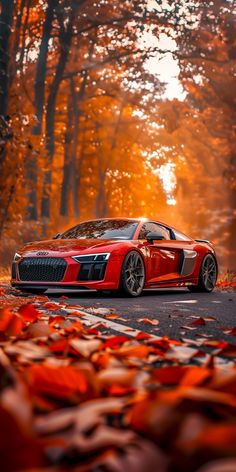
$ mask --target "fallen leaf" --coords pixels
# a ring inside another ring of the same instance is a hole
[[[146,340],[151,338],[151,335],[147,333],[143,332],[139,332],[135,337],[136,340]]]
[[[69,341],[69,344],[73,349],[84,357],[88,357],[94,352],[98,350],[103,344],[101,340],[97,339],[88,340],[78,339],[73,339]]]
[[[32,392],[39,394],[43,394],[55,398],[69,400],[74,395],[87,393],[88,385],[85,375],[79,369],[73,366],[61,366],[57,368],[45,365],[32,365],[27,371],[29,384]]]
[[[149,325],[157,326],[159,324],[159,320],[154,319],[150,320],[149,318],[140,318],[139,317],[138,322],[142,323],[151,324]]]
[[[59,305],[57,303],[51,302],[48,302],[44,303],[44,308],[46,308],[51,311],[57,310],[60,309]]]
[[[21,334],[23,329],[25,325],[22,319],[19,315],[15,314],[13,314],[6,328],[5,333],[8,336],[17,336]]]
[[[18,312],[22,317],[24,321],[29,322],[33,322],[37,320],[40,316],[40,314],[36,308],[31,304],[27,304],[22,306],[21,306],[18,311]]]
[[[53,329],[51,326],[46,323],[42,321],[38,321],[40,322],[30,324],[28,327],[26,332],[33,338],[40,337],[48,337],[52,333]]]
[[[150,348],[147,346],[142,344],[138,344],[138,345],[123,346],[118,350],[115,352],[116,356],[120,357],[139,358],[143,359],[147,357],[148,353],[150,352]]]
[[[104,318],[114,320],[119,320],[124,321],[126,322],[127,320],[125,318],[121,317],[118,315],[114,313],[109,313],[111,314],[106,314],[105,313]]]
[[[230,458],[228,459],[221,459],[214,461],[209,462],[196,471],[197,472],[235,472],[236,470],[236,459]]]
[[[196,327],[188,326],[189,325],[185,325],[180,327],[183,329],[184,329],[188,330],[193,331],[197,329]]]
[[[206,323],[205,324],[205,319],[201,317],[199,317],[199,318],[192,322],[191,325],[205,325]]]
[[[119,347],[122,344],[129,340],[130,339],[126,336],[115,336],[108,338],[104,343],[104,349],[107,348],[111,348],[115,349]]]
[[[14,313],[12,311],[10,307],[7,307],[0,310],[0,331],[4,333],[6,331],[8,324],[9,324],[12,317]]]
[[[0,407],[0,422],[1,426],[0,431],[0,446],[1,470],[5,472],[11,472],[19,470],[30,470],[43,468],[46,464],[45,456],[43,450],[43,445],[32,435],[25,431],[24,425],[19,423],[13,415],[1,406]]]

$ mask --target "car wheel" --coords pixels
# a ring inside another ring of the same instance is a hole
[[[121,271],[120,285],[120,289],[126,294],[133,297],[136,297],[140,295],[143,289],[145,281],[145,268],[143,260],[140,254],[136,251],[130,251],[124,259]]]
[[[46,291],[46,289],[25,289],[21,288],[23,289],[18,288],[18,290],[19,290],[23,293],[33,294],[38,295],[44,294]]]
[[[217,264],[215,259],[211,254],[207,254],[204,258],[201,265],[199,276],[198,284],[195,286],[190,286],[188,287],[191,292],[211,292],[214,288],[216,284],[217,276]]]

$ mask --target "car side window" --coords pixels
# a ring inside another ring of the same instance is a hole
[[[149,223],[144,223],[140,231],[138,239],[146,239],[148,233],[153,232],[151,233],[156,233],[160,234],[165,238],[163,239],[169,240],[171,239],[170,232],[167,228],[164,227],[155,223],[147,222]]]
[[[191,241],[191,239],[187,236],[184,234],[176,230],[174,231],[176,239],[176,240],[183,241]]]

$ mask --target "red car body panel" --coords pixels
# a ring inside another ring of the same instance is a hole
[[[202,261],[205,255],[210,253],[216,258],[214,249],[210,243],[196,241],[187,237],[185,241],[175,239],[154,241],[152,245],[148,240],[137,240],[140,230],[144,221],[153,222],[162,225],[174,232],[175,230],[167,225],[153,220],[138,220],[138,225],[132,240],[128,240],[74,239],[58,239],[29,243],[20,250],[20,257],[16,262],[11,284],[19,288],[35,287],[50,288],[56,287],[67,288],[83,288],[103,290],[114,290],[119,288],[122,265],[126,254],[133,249],[141,254],[145,264],[145,288],[164,287],[175,287],[193,285],[197,284]],[[21,280],[19,270],[19,264],[32,258],[46,258],[62,258],[67,264],[62,280],[58,281],[30,280]],[[72,258],[74,256],[96,254],[111,253],[106,265],[105,274],[103,280],[78,280],[81,264]],[[190,255],[189,261],[190,273],[185,273],[188,267],[183,271],[183,262],[186,254]],[[190,260],[194,255],[194,262]]]

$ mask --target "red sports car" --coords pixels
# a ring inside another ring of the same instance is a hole
[[[99,291],[107,291],[120,290],[133,297],[140,295],[145,288],[177,287],[188,287],[190,291],[198,291],[211,292],[216,284],[218,268],[215,251],[211,243],[205,240],[194,240],[164,223],[147,219],[120,218],[91,220],[81,223],[63,233],[56,236],[51,240],[26,244],[15,256],[12,267],[12,286],[25,292],[42,293],[50,288],[95,289]]]

